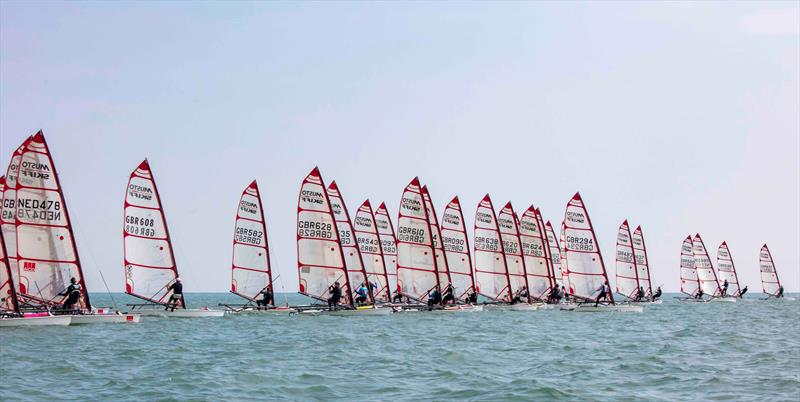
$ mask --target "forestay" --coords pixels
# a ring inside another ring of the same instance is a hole
[[[687,236],[682,243],[680,262],[680,272],[681,292],[690,296],[694,296],[698,291],[700,284],[695,266],[693,251],[693,244],[691,236]]]
[[[369,200],[365,200],[356,212],[353,222],[356,240],[361,253],[365,271],[370,283],[375,285],[373,291],[373,296],[376,301],[381,302],[391,302],[391,296],[387,273],[384,264],[384,258],[381,243],[376,225],[375,217]]]
[[[772,295],[778,295],[781,285],[771,253],[766,244],[764,244],[761,249],[759,255],[759,264],[762,284],[763,292]]]
[[[472,268],[472,262],[469,243],[462,211],[458,197],[456,196],[449,202],[444,210],[441,224],[442,240],[449,270],[451,282],[455,288],[454,293],[455,297],[460,300],[474,291],[475,285]]]
[[[348,210],[338,187],[334,180],[328,187],[327,191],[331,208],[339,235],[339,239],[344,259],[349,281],[352,291],[366,283],[366,273],[362,256],[356,240],[355,234],[353,229]],[[373,294],[370,288],[370,294]]]
[[[302,182],[298,200],[297,221],[297,242],[299,285],[300,293],[319,300],[328,300],[328,288],[336,282],[340,282],[343,303],[353,305],[352,295],[336,224],[331,208],[331,204],[318,168],[316,166]]]
[[[694,258],[694,264],[701,287],[704,293],[710,296],[719,296],[721,292],[716,274],[705,246],[702,239],[699,234],[696,234],[693,240],[693,246],[692,250]]]
[[[526,272],[531,296],[537,299],[542,299],[546,297],[547,292],[551,289],[552,283],[549,272],[543,235],[534,206],[530,206],[522,215],[519,221],[519,231],[525,263]]]
[[[128,183],[124,206],[124,264],[126,293],[151,302],[164,304],[169,301],[173,291],[167,289],[168,285],[179,276],[162,204],[152,171],[146,158],[131,174]],[[185,308],[185,303],[181,294],[180,307]]]
[[[0,312],[17,312],[19,310],[15,287],[12,279],[10,267],[5,249],[4,233],[0,230]],[[3,200],[3,192],[5,189],[5,176],[0,176],[0,205]]]
[[[638,278],[639,278],[639,286],[644,288],[645,296],[650,298],[652,295],[652,289],[649,265],[649,260],[647,254],[646,246],[641,226],[637,226],[632,235],[632,239],[636,265]]]
[[[424,206],[419,180],[416,176],[406,187],[401,197],[398,218],[397,247],[397,265],[398,287],[403,295],[421,301],[427,300],[428,295],[438,284],[437,269],[430,229],[430,223],[427,214],[427,210]]]
[[[397,252],[395,234],[394,228],[385,203],[382,202],[375,212],[375,222],[379,234],[384,260],[384,264],[388,280],[389,293],[391,294],[397,290]]]
[[[587,211],[579,193],[576,193],[566,206],[564,242],[566,264],[569,275],[570,289],[570,294],[578,298],[589,299],[598,294],[601,286],[608,280],[606,271],[598,243]],[[609,292],[608,296],[612,305],[614,302],[613,293]]]
[[[430,232],[432,236],[433,245],[435,254],[438,277],[439,284],[442,290],[451,282],[450,274],[441,239],[441,230],[438,221],[436,211],[429,192],[427,186],[422,186],[422,193],[426,207],[426,211],[430,224]]]
[[[16,184],[16,209],[17,255],[19,271],[19,291],[28,297],[49,304],[59,303],[67,297],[59,295],[69,287],[71,278],[75,278],[82,289],[81,296],[75,308],[90,309],[91,305],[86,288],[69,216],[56,168],[41,130],[26,141],[21,155]]]
[[[0,215],[0,230],[2,230],[4,237],[4,244],[7,255],[8,262],[12,280],[15,287],[15,291],[19,291],[19,271],[17,262],[16,229],[16,224],[15,220],[16,212],[16,184],[20,160],[24,147],[24,142],[14,152],[11,157],[6,174],[6,183],[2,195],[2,209]]]
[[[254,302],[260,293],[272,284],[272,280],[268,241],[262,204],[256,180],[253,180],[245,189],[241,196],[237,211],[233,243],[232,272],[231,292]]]
[[[634,253],[628,221],[626,220],[619,226],[616,244],[616,291],[625,297],[631,299],[635,298],[639,288],[639,281],[636,264],[634,258]]]
[[[726,242],[724,241],[719,247],[717,253],[717,259],[718,265],[717,265],[720,283],[724,283],[727,279],[728,283],[727,295],[738,296],[740,295],[740,286],[738,282],[738,278],[732,257]]]
[[[494,209],[488,193],[480,202],[476,211],[474,231],[474,244],[476,287],[479,293],[493,300],[510,302],[512,298],[509,275],[506,265],[506,260]]]
[[[545,225],[547,240],[550,251],[550,256],[551,264],[557,280],[556,285],[559,286],[566,286],[567,280],[562,263],[561,249],[559,241],[556,237],[550,221],[547,221]]]

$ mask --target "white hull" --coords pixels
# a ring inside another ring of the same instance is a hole
[[[595,306],[592,304],[582,304],[584,305],[579,305],[572,311],[581,312],[635,312],[639,313],[643,312],[644,308],[640,305],[623,304],[609,305],[599,305]]]
[[[240,310],[228,310],[229,313],[238,314],[289,314],[299,312],[295,309],[290,307],[276,307],[278,308],[264,309],[247,308]]]
[[[224,316],[225,312],[221,310],[197,309],[177,309],[173,311],[166,311],[162,309],[154,309],[150,310],[144,309],[136,312],[144,316],[168,317],[183,318],[219,317]]]
[[[82,314],[69,316],[72,318],[71,323],[72,325],[81,324],[108,323],[139,323],[142,314],[123,313],[125,314]]]
[[[518,304],[488,304],[484,305],[486,310],[493,311],[534,311],[543,305],[541,304],[516,303]]]
[[[443,308],[444,309],[432,310],[435,312],[479,312],[484,310],[484,305],[450,305]]]
[[[363,309],[349,310],[341,310],[329,311],[323,312],[330,315],[339,316],[373,316],[390,315],[395,311],[391,308],[361,308]]]
[[[574,310],[577,305],[572,303],[560,303],[558,304],[544,304],[539,307],[540,310]]]
[[[52,325],[65,326],[70,325],[73,316],[45,316],[43,317],[11,318],[4,318],[0,319],[0,327],[32,326],[48,326]]]

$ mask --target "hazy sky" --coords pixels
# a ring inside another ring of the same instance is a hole
[[[644,227],[654,283],[678,290],[680,245],[686,234],[701,232],[714,260],[718,244],[727,239],[742,282],[759,293],[758,252],[768,242],[788,292],[800,289],[800,11],[797,2],[719,3],[522,3],[394,2],[219,3],[0,2],[0,165],[3,171],[15,146],[41,127],[48,138],[66,193],[90,290],[103,291],[100,269],[113,290],[123,290],[122,248],[123,202],[128,175],[145,156],[149,158],[158,183],[187,291],[228,291],[235,211],[241,191],[254,178],[258,179],[266,211],[273,263],[281,276],[276,290],[297,291],[295,230],[297,198],[302,178],[317,164],[327,182],[336,178],[352,214],[367,196],[374,202],[386,201],[394,220],[403,187],[417,174],[429,186],[439,213],[453,195],[460,195],[470,232],[476,204],[488,191],[499,208],[509,199],[520,212],[533,202],[558,226],[569,198],[580,190],[596,229],[610,275],[614,274],[614,247],[618,224],[625,218]]]

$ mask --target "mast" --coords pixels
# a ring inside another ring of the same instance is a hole
[[[126,282],[126,293],[144,300],[158,304],[166,304],[172,291],[166,291],[167,285],[179,276],[174,253],[161,199],[157,187],[154,175],[146,158],[137,167],[130,175],[124,205],[125,218],[123,231],[124,251],[124,262]],[[185,300],[181,293],[181,308],[186,308]]]
[[[272,273],[269,252],[269,246],[262,203],[256,180],[254,180],[243,190],[237,209],[233,242],[231,277],[231,292],[250,301],[255,301],[259,294],[265,289],[272,286]]]
[[[451,278],[449,269],[441,239],[441,232],[434,204],[433,203],[427,185],[423,185],[422,190],[423,198],[425,202],[428,219],[431,225],[431,232],[435,255],[435,259],[437,267],[437,273],[439,276],[439,284],[441,290],[445,286],[444,283],[451,284]]]
[[[510,279],[506,263],[506,256],[503,248],[494,208],[489,195],[487,193],[478,205],[475,219],[474,238],[475,267],[477,288],[480,293],[488,298],[498,301],[504,301],[499,298],[502,293],[506,292],[508,297],[507,303],[513,299]],[[487,284],[491,284],[491,293],[487,293]]]
[[[15,313],[19,312],[19,306],[15,287],[5,248],[5,242],[2,230],[0,230],[0,298],[4,301],[0,305],[0,310],[11,311]],[[6,181],[5,176],[0,176],[0,204],[2,204],[4,190]]]
[[[590,300],[595,292],[604,282],[609,283],[600,248],[587,210],[579,193],[576,193],[567,204],[565,215],[565,255],[570,283],[570,294],[581,299]],[[608,294],[611,305],[615,304],[613,294],[610,290]]]
[[[632,239],[633,243],[634,255],[637,267],[637,273],[641,283],[644,279],[641,278],[646,278],[646,283],[647,287],[645,290],[645,295],[650,298],[652,297],[652,288],[650,271],[649,266],[649,259],[647,254],[646,245],[641,227],[640,225],[634,230]]]
[[[475,281],[473,273],[469,241],[466,233],[466,229],[460,202],[458,196],[455,196],[445,208],[443,212],[441,228],[444,251],[453,285],[459,291],[455,296],[459,300],[469,292],[475,289]]]
[[[633,299],[633,295],[637,292],[640,286],[639,282],[638,271],[635,258],[635,251],[633,247],[632,238],[627,219],[619,226],[616,245],[616,273],[617,279],[616,284],[617,292],[628,299]]]
[[[719,286],[719,282],[706,248],[698,232],[693,239],[693,250],[694,262],[701,288],[703,288],[704,293],[708,294],[715,297],[721,294],[721,290]]]
[[[384,257],[384,266],[386,271],[387,281],[387,285],[389,289],[390,301],[391,299],[391,294],[397,290],[397,246],[394,228],[384,201],[383,201],[375,212],[374,217],[380,240],[382,252]]]
[[[728,294],[735,297],[739,297],[741,291],[733,259],[726,242],[724,240],[717,250],[717,258],[719,274],[720,279],[724,281],[727,280],[732,291]]]
[[[367,287],[370,300],[375,303],[371,285],[368,278],[361,252],[356,240],[354,230],[349,215],[348,210],[338,187],[334,179],[328,187],[327,192],[334,217],[336,226],[339,233],[339,240],[349,278],[350,284],[357,283],[363,283]]]
[[[40,297],[47,298],[41,302],[54,304],[53,300],[70,285],[69,276],[75,277],[82,289],[79,303],[82,308],[90,310],[91,306],[89,295],[86,285],[65,198],[58,174],[43,133],[39,131],[26,141],[20,160],[16,185],[16,212],[15,221],[17,236],[17,250],[18,266],[22,267],[20,274],[20,283],[25,282],[30,289],[31,279]],[[63,276],[66,271],[68,277]]]
[[[762,289],[764,293],[774,296],[779,292],[781,285],[774,262],[767,244],[764,244],[761,249],[759,255],[759,263],[762,285]]]
[[[330,200],[319,169],[315,167],[303,180],[298,198],[297,221],[297,239],[299,290],[301,294],[322,301],[326,301],[325,295],[328,291],[329,286],[343,278],[345,285],[341,290],[346,303],[355,308],[352,292],[341,243]]]
[[[419,179],[415,177],[406,187],[401,198],[398,215],[397,248],[397,268],[398,286],[404,296],[420,301],[426,300],[431,290],[440,285],[430,226],[430,222],[421,191]]]

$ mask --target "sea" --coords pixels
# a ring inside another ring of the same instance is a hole
[[[648,306],[643,313],[580,313],[564,311],[488,311],[468,313],[411,313],[364,317],[257,314],[229,314],[222,318],[197,318],[191,319],[143,317],[140,324],[99,324],[62,327],[0,328],[0,401],[88,400],[105,401],[237,401],[241,400],[340,401],[498,401],[527,400],[604,401],[680,401],[687,400],[800,401],[800,301],[763,301],[758,293],[736,303],[680,303],[667,293],[664,304]],[[236,296],[218,293],[185,294],[190,307],[218,308],[218,303],[237,303]],[[123,305],[135,301],[123,294],[92,294],[95,306]],[[277,294],[277,302],[295,304],[309,301],[295,294]]]

